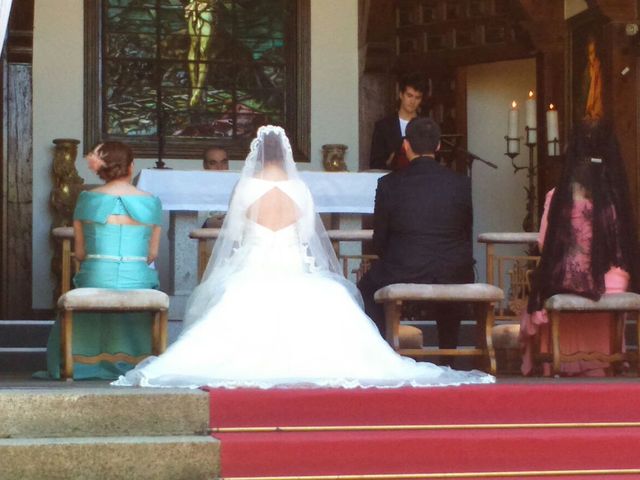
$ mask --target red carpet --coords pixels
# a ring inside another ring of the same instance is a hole
[[[400,426],[395,428],[364,431],[345,428],[334,431],[293,431],[213,432],[221,441],[222,476],[227,477],[349,475],[392,475],[479,472],[560,472],[583,471],[582,475],[546,475],[544,478],[640,478],[640,383],[601,384],[546,384],[497,385],[412,389],[338,389],[210,390],[212,429],[263,427],[366,426]],[[574,425],[534,427],[547,423],[605,423],[637,422],[637,425]],[[543,478],[535,475],[527,476],[502,474],[499,478]],[[403,425],[424,425],[418,429],[401,429]],[[489,429],[477,426],[500,423]]]

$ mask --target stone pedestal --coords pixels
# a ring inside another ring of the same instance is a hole
[[[201,226],[198,222],[198,212],[192,211],[172,211],[170,215],[170,225],[169,229],[170,283],[167,291],[171,297],[170,320],[183,320],[187,299],[198,283],[197,274],[197,242],[189,238],[189,232]]]

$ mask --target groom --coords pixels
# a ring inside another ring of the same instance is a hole
[[[384,311],[382,305],[374,302],[373,296],[376,290],[392,283],[427,283],[432,284],[469,283],[474,281],[472,249],[472,204],[470,178],[458,174],[436,162],[435,154],[440,144],[440,129],[437,123],[430,118],[416,117],[408,123],[403,145],[411,164],[405,169],[390,173],[379,179],[375,198],[373,244],[379,258],[357,284],[364,298],[366,312],[375,322],[384,337],[385,333]],[[456,348],[460,322],[466,312],[466,306],[446,303],[432,303],[427,310],[437,319],[439,348]]]

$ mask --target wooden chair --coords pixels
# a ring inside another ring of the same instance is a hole
[[[113,355],[104,353],[95,357],[73,356],[72,343],[72,321],[74,312],[152,312],[154,316],[152,327],[152,353],[157,356],[166,349],[169,301],[168,295],[160,291],[151,289],[119,290],[114,289],[82,288],[71,289],[71,279],[74,272],[78,270],[78,265],[73,252],[73,227],[58,227],[53,229],[52,236],[61,243],[61,295],[58,300],[57,306],[61,314],[61,335],[62,379],[73,379],[73,362],[92,364],[104,360],[124,360],[134,364],[145,358],[119,354]]]
[[[492,339],[492,330],[494,323],[494,305],[498,302],[503,300],[504,294],[502,290],[492,285],[480,283],[474,284],[444,284],[440,285],[426,284],[392,284],[378,290],[374,296],[376,303],[384,303],[387,341],[399,354],[417,358],[428,356],[480,356],[485,357],[490,373],[495,374],[496,370],[496,362]],[[403,303],[408,301],[449,302],[463,302],[473,304],[477,325],[477,347],[471,349],[401,348],[399,332]]]
[[[625,352],[622,348],[623,344],[623,331],[625,324],[625,312],[634,312],[638,338],[640,346],[640,294],[626,292],[622,293],[605,294],[597,302],[577,295],[565,294],[557,294],[546,300],[544,307],[547,311],[550,324],[551,354],[538,354],[537,358],[542,361],[551,361],[553,374],[559,376],[561,369],[561,363],[565,361],[594,360],[609,362],[635,361],[638,368],[638,373],[640,377],[640,353]],[[612,324],[611,347],[611,355],[596,352],[580,352],[569,355],[562,354],[560,350],[560,330],[559,326],[562,319],[562,314],[568,312],[575,313],[594,312],[611,313],[615,316]]]
[[[104,353],[91,357],[73,355],[72,341],[73,312],[154,312],[152,327],[152,355],[159,355],[166,349],[169,300],[169,296],[161,291],[150,289],[121,290],[94,288],[75,288],[61,295],[58,301],[58,308],[62,314],[61,335],[62,379],[73,379],[73,362],[94,364],[104,360],[112,361],[123,360],[133,364],[137,363],[145,357],[134,357],[123,354],[108,354]]]
[[[65,293],[71,289],[71,280],[74,272],[78,271],[78,263],[75,258],[72,246],[73,246],[74,234],[73,227],[57,227],[52,230],[52,237],[60,243],[61,253],[61,294]]]
[[[530,290],[531,275],[539,260],[539,256],[530,254],[534,251],[539,236],[538,232],[489,232],[478,235],[478,242],[486,245],[486,280],[488,284],[494,285],[506,292],[505,299],[496,305],[495,319],[496,323],[493,330],[493,343],[496,350],[497,361],[501,372],[515,374],[520,373],[520,366],[522,358],[519,341],[519,331],[520,317],[526,307]]]

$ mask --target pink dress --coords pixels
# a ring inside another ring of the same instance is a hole
[[[578,352],[594,352],[611,353],[611,322],[604,319],[608,317],[613,318],[611,314],[593,313],[581,313],[579,314],[563,314],[560,324],[560,349],[563,354],[570,354]],[[540,353],[550,352],[550,330],[546,311],[542,310],[529,314],[525,312],[521,317],[520,340],[524,348],[522,368],[522,374],[527,375],[532,373],[535,349],[536,337],[540,336]],[[583,271],[590,263],[592,228],[588,220],[592,207],[591,200],[575,200],[571,218],[572,226],[576,234],[576,246],[572,261]],[[595,361],[562,362],[561,370],[564,375],[573,376],[604,376],[608,363]],[[605,285],[606,293],[626,292],[629,282],[629,274],[618,267],[613,267],[605,275]],[[546,195],[538,242],[541,250],[548,223],[548,212],[555,188]],[[570,287],[572,283],[571,268],[568,268],[565,283]],[[544,374],[549,376],[551,369],[547,362],[544,366]]]

